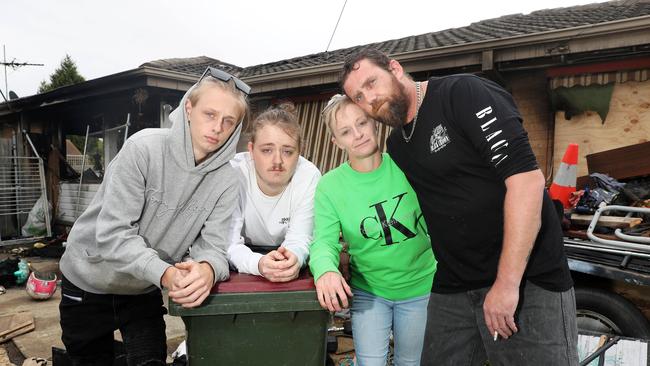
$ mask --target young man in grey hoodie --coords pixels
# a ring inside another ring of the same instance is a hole
[[[171,300],[188,308],[200,305],[216,282],[228,278],[227,235],[232,213],[239,193],[234,170],[228,162],[234,155],[247,107],[246,96],[250,89],[245,83],[220,70],[209,68],[201,79],[183,97],[178,108],[169,116],[173,123],[171,129],[145,129],[131,136],[108,167],[103,181],[93,201],[75,223],[69,235],[66,250],[60,262],[63,275],[60,309],[63,342],[74,364],[113,365],[113,333],[117,328],[121,332],[129,365],[165,365],[166,346],[163,299],[160,288],[168,288]],[[189,249],[190,261],[181,261]]]

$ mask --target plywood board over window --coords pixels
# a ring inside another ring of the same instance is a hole
[[[650,81],[635,82],[631,81],[623,83],[615,83],[608,114],[604,124],[597,113],[588,111],[567,120],[563,111],[556,111],[555,120],[554,160],[553,166],[556,170],[559,165],[565,150],[569,143],[579,143],[578,177],[588,174],[585,156],[594,153],[644,142],[650,141]]]
[[[549,122],[552,116],[549,110],[549,100],[546,82],[543,72],[528,72],[511,73],[507,78],[507,82],[523,120],[523,125],[527,132],[530,143],[540,168],[546,177],[552,173],[551,162],[551,154],[550,147],[552,143],[552,129]]]

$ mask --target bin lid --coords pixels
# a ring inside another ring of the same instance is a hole
[[[297,279],[287,282],[271,282],[267,279],[263,277],[254,275],[231,272],[228,280],[222,282],[218,282],[211,290],[211,294],[238,293],[263,292],[278,292],[315,290],[314,279],[307,270],[303,270]]]
[[[229,280],[217,283],[211,290],[211,294],[207,297],[201,306],[193,308],[184,308],[170,300],[168,309],[170,315],[185,317],[240,314],[315,311],[324,311],[320,305],[317,298],[313,279],[308,270],[304,270],[297,279],[284,283],[273,283],[260,276],[231,272]]]

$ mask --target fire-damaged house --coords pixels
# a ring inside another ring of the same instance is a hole
[[[345,161],[345,156],[330,143],[327,129],[319,121],[320,113],[330,96],[339,91],[338,78],[343,59],[363,47],[376,47],[399,61],[415,80],[457,73],[472,73],[494,80],[511,92],[519,108],[540,166],[550,179],[568,144],[574,142],[580,144],[579,175],[586,175],[585,155],[650,140],[650,0],[624,0],[537,11],[529,14],[515,14],[473,23],[467,26],[315,54],[248,67],[240,67],[206,57],[169,59],[145,63],[138,68],[0,104],[0,165],[0,234],[3,239],[19,237],[30,211],[40,196],[46,194],[54,212],[53,221],[71,223],[92,195],[92,185],[82,182],[97,182],[105,165],[115,154],[127,136],[143,128],[165,127],[166,116],[207,66],[218,67],[237,75],[252,87],[251,102],[254,112],[280,101],[290,100],[296,105],[306,144],[303,154],[325,172]],[[43,173],[28,176],[39,183],[37,188],[24,189],[20,159],[37,155],[43,159]],[[84,170],[83,178],[62,184],[64,179]],[[71,153],[67,140],[75,140],[78,151]],[[380,142],[385,139],[387,128],[382,126]],[[20,197],[29,192],[29,200]]]

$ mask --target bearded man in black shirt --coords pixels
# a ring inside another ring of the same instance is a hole
[[[394,128],[387,141],[388,152],[406,175],[418,196],[438,264],[428,308],[428,319],[421,365],[483,365],[487,359],[491,365],[578,365],[577,332],[573,284],[564,252],[560,223],[545,189],[545,179],[537,164],[512,96],[495,83],[469,74],[455,75],[414,82],[397,61],[374,49],[365,49],[345,60],[340,83],[346,94],[373,118]]]

